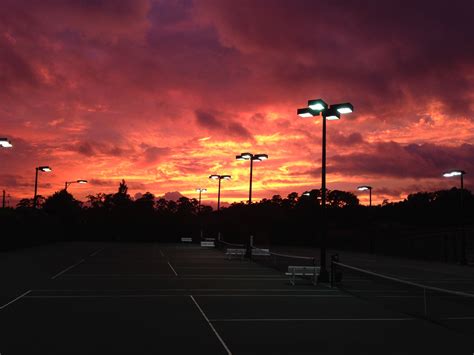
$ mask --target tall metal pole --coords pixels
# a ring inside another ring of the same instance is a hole
[[[253,154],[250,159],[250,180],[249,197],[249,204],[253,203],[252,202],[252,184],[253,166]]]
[[[5,204],[6,200],[5,201],[6,196],[6,192],[7,191],[3,190],[3,195],[2,204],[2,208],[5,208]]]
[[[218,213],[220,209],[220,196],[221,186],[221,182],[222,178],[220,176],[218,179],[218,202],[217,209]]]
[[[202,191],[203,190],[199,189],[199,195],[198,210],[198,214],[200,214],[201,210],[201,197]]]
[[[462,266],[467,264],[467,260],[466,249],[467,245],[466,237],[464,229],[464,225],[463,204],[463,192],[464,188],[463,179],[463,173],[461,173],[461,189],[460,194],[461,192],[460,203],[460,211],[459,216],[460,214],[461,230],[462,235],[461,238],[461,262]]]
[[[326,261],[326,249],[327,227],[326,204],[326,117],[322,116],[323,123],[322,126],[322,193],[321,204],[322,229],[320,251],[320,273],[319,280],[323,282],[329,282],[329,275],[327,270]]]
[[[370,188],[369,191],[369,207],[373,206],[372,205],[372,188]]]
[[[34,168],[36,169],[35,182],[34,196],[33,203],[33,208],[36,208],[37,202],[37,193],[38,177],[38,173],[39,169],[38,168]]]

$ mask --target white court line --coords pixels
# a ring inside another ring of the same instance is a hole
[[[288,280],[287,277],[245,277],[241,276],[233,277],[226,277],[232,275],[223,275],[223,277],[214,277],[207,275],[187,275],[186,277],[180,276],[176,273],[180,280],[248,280],[277,281]],[[70,275],[65,275],[65,277],[72,278],[86,277],[91,278],[137,278],[162,279],[166,279],[170,276],[166,274],[72,274]],[[247,276],[252,276],[250,275],[244,275]]]
[[[179,294],[173,293],[167,294],[163,294],[135,294],[122,295],[116,294],[88,295],[37,295],[25,296],[25,298],[51,299],[72,298],[140,298],[167,297],[187,297],[191,295],[187,294]],[[351,298],[350,296],[338,295],[296,295],[286,294],[274,295],[268,294],[252,295],[230,294],[197,294],[198,297],[266,297],[284,297],[293,298],[297,297],[316,298],[328,297],[333,298],[335,297],[340,298]]]
[[[27,291],[21,295],[9,302],[1,306],[0,305],[0,310],[1,310],[5,308],[16,301],[24,297],[29,294],[33,290],[29,290]]]
[[[441,319],[456,320],[474,320],[474,316],[468,316],[466,317],[451,317],[443,318]]]
[[[148,291],[211,291],[248,292],[339,292],[335,290],[325,290],[309,289],[305,290],[281,289],[247,289],[207,288],[168,288],[164,289],[148,289]],[[97,292],[97,289],[34,289],[33,292]],[[120,292],[127,292],[131,289],[116,289],[113,291]]]
[[[92,257],[96,255],[103,250],[104,250],[104,248],[100,248],[98,249],[88,256],[91,257]]]
[[[405,321],[409,320],[411,321],[419,319],[414,318],[286,318],[251,318],[243,319],[236,318],[232,319],[210,319],[210,321],[215,322],[285,322],[316,321]]]
[[[192,295],[190,295],[191,300],[192,300],[205,319],[208,324],[215,334],[229,355],[232,355],[232,353],[227,346],[216,330],[212,324],[209,320],[209,319],[199,305]]]
[[[178,276],[177,272],[175,270],[169,261],[168,264],[173,272],[174,272],[175,276]]]
[[[203,297],[296,297],[319,298],[327,297],[331,298],[349,298],[353,299],[353,296],[347,295],[304,295],[284,294],[199,294],[196,296]]]
[[[19,296],[13,300],[12,300],[9,302],[0,307],[0,311],[1,310],[10,305],[14,302],[18,301],[19,299],[24,297],[32,291],[30,290],[27,291]]]
[[[86,260],[82,259],[80,261],[75,264],[68,267],[52,277],[50,278],[53,279],[54,279],[58,277],[64,273],[70,270],[80,264],[84,262]]]

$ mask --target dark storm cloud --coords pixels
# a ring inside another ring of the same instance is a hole
[[[474,41],[467,40],[473,36],[472,15],[474,8],[474,2],[465,0],[453,2],[437,1],[363,1],[359,2],[337,1],[304,1],[291,2],[284,0],[268,2],[240,1],[238,6],[231,2],[209,0],[197,3],[203,17],[216,26],[223,44],[237,49],[255,59],[256,67],[261,63],[261,72],[269,72],[269,83],[278,83],[287,89],[294,88],[296,95],[309,87],[315,93],[322,92],[335,100],[351,97],[358,102],[358,109],[382,116],[397,110],[407,113],[415,107],[421,108],[433,100],[440,100],[450,112],[464,115],[473,113],[470,105],[470,93],[473,89],[472,66],[474,59]]]
[[[474,171],[474,145],[468,144],[464,144],[456,147],[440,146],[432,144],[427,144],[417,145],[413,144],[407,145],[402,145],[395,142],[383,142],[368,146],[363,151],[344,155],[335,155],[330,158],[331,162],[329,168],[331,171],[353,176],[382,176],[400,178],[433,178],[440,177],[444,171],[452,169],[463,169],[469,171]],[[316,176],[319,172],[314,172]]]
[[[251,133],[244,127],[240,123],[233,121],[229,118],[224,115],[218,119],[215,114],[207,111],[200,110],[196,110],[195,113],[197,124],[211,131],[216,131],[220,133],[224,133],[229,136],[243,138],[248,139],[252,139]]]

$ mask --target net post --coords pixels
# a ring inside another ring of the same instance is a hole
[[[249,238],[247,250],[247,255],[246,255],[251,261],[252,257],[253,240],[253,237],[254,236],[250,235]]]
[[[428,317],[427,306],[426,290],[426,288],[423,288],[424,305],[424,313],[425,317]]]
[[[330,287],[333,288],[335,287],[335,267],[334,262],[338,262],[339,260],[339,255],[337,254],[333,254],[331,257],[330,277]]]

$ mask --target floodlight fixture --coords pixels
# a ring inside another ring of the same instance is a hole
[[[248,203],[251,204],[252,196],[252,188],[253,168],[253,162],[260,162],[268,159],[268,155],[266,154],[254,154],[250,153],[246,152],[248,153],[240,153],[242,154],[236,156],[237,161],[238,160],[250,160],[250,173],[249,194],[249,198]]]
[[[37,202],[37,197],[38,179],[39,171],[44,172],[50,172],[53,170],[48,166],[40,166],[35,168],[35,182],[34,193],[33,204],[33,208],[36,208]]]
[[[308,107],[313,110],[318,111],[323,111],[327,109],[328,108],[328,104],[323,100],[321,99],[318,99],[314,100],[309,100],[308,103]]]
[[[253,160],[258,161],[263,161],[268,159],[268,155],[266,154],[258,154],[253,157]]]
[[[83,179],[77,179],[79,180],[71,181],[66,181],[65,184],[65,190],[67,190],[67,189],[70,185],[75,183],[82,184],[87,184],[88,182],[87,180]]]
[[[214,175],[210,175],[209,178],[214,180],[218,180],[218,201],[217,208],[218,212],[220,210],[220,206],[221,184],[221,180],[230,180],[232,176],[228,175],[224,175],[212,174]]]
[[[297,115],[303,118],[310,118],[316,116],[317,116],[321,113],[318,111],[313,110],[310,108],[299,108],[301,109],[297,109]]]
[[[0,147],[5,148],[12,148],[13,146],[11,142],[11,141],[6,138],[0,138]]]
[[[335,109],[336,110],[341,114],[345,114],[352,113],[354,109],[352,104],[350,103],[341,103],[339,104],[331,105],[331,109]]]
[[[331,108],[324,112],[323,113],[323,117],[328,120],[339,120],[340,118],[340,112],[339,112],[335,109]]]
[[[465,174],[466,174],[466,172],[461,170],[454,170],[447,172],[443,173],[443,176],[446,177],[461,176]]]
[[[371,186],[367,186],[363,185],[365,186],[359,186],[357,189],[360,191],[364,191],[372,189],[372,188]]]

